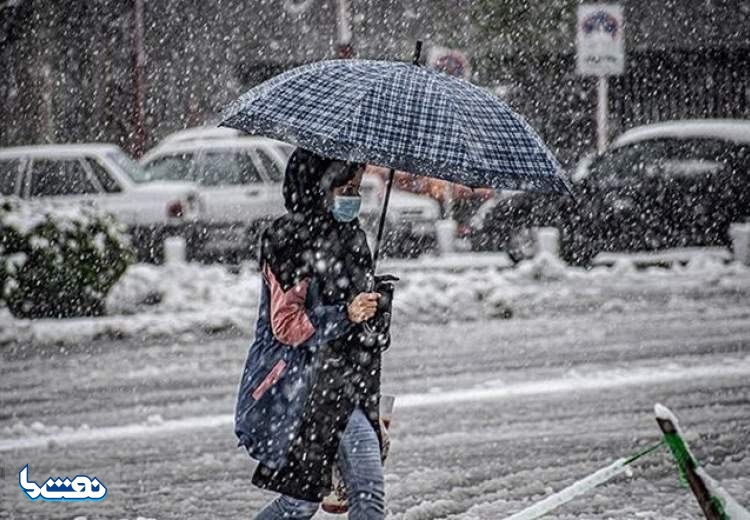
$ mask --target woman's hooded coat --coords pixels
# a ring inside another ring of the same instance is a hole
[[[341,436],[355,406],[361,405],[380,438],[379,407],[381,345],[364,333],[362,326],[349,322],[346,305],[359,293],[370,290],[373,275],[371,253],[357,219],[347,223],[337,222],[326,208],[323,176],[332,162],[298,148],[289,160],[284,181],[284,199],[288,213],[271,223],[261,236],[260,267],[263,279],[255,337],[248,356],[240,385],[235,417],[235,430],[240,442],[259,463],[252,480],[255,485],[305,500],[320,501],[330,491],[332,470]]]

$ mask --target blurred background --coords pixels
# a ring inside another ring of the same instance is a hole
[[[595,78],[578,76],[575,67],[576,0],[431,0],[368,1],[358,0],[294,0],[272,1],[208,0],[204,2],[134,0],[82,2],[11,0],[0,3],[0,62],[5,72],[0,79],[0,100],[4,123],[0,131],[0,145],[64,142],[114,142],[138,157],[172,131],[216,122],[221,108],[240,93],[283,70],[321,59],[343,57],[394,60],[408,60],[418,37],[428,46],[460,50],[467,79],[493,90],[527,118],[566,166],[595,145]],[[623,2],[627,56],[625,73],[611,79],[609,105],[612,136],[634,126],[672,119],[699,118],[747,118],[750,114],[750,2],[743,0],[689,0],[656,2],[630,0]]]
[[[247,166],[233,152],[208,150],[197,143],[143,156],[176,131],[217,124],[222,107],[248,89],[288,68],[323,59],[355,58],[409,60],[416,38],[426,41],[425,64],[489,89],[525,117],[549,145],[571,177],[597,148],[598,79],[578,72],[576,65],[577,0],[423,0],[294,0],[272,1],[209,0],[204,2],[130,0],[85,2],[6,0],[0,4],[0,114],[0,146],[58,143],[113,143],[151,170],[150,174],[130,173],[136,181],[181,180],[216,186],[279,183],[290,147],[276,146],[277,152],[258,152],[261,172],[246,176]],[[630,0],[622,3],[624,66],[620,74],[610,75],[604,103],[606,127],[599,143],[605,143],[633,127],[666,121],[694,119],[748,119],[750,115],[750,2],[746,0],[689,0],[657,2]],[[413,197],[399,200],[405,209],[393,225],[402,229],[387,236],[387,255],[414,256],[437,249],[440,233],[432,229],[437,218],[450,218],[456,223],[445,231],[457,240],[448,249],[501,250],[517,248],[526,227],[553,223],[514,214],[503,203],[504,216],[529,225],[500,230],[498,211],[493,194],[399,173],[397,187],[435,199],[437,206]],[[247,228],[265,213],[256,207],[218,215],[209,208],[196,218],[208,226],[190,240],[196,243],[220,232],[226,242],[252,234]],[[136,232],[142,250],[162,248],[152,223],[138,223],[148,232]],[[237,253],[218,245],[210,257],[234,261]],[[231,133],[197,133],[180,138],[239,137]],[[593,256],[588,252],[567,254],[585,264]],[[226,203],[231,194],[200,194]],[[374,222],[378,199],[373,197],[370,220]],[[158,262],[157,251],[139,256]],[[645,244],[628,244],[627,249],[653,248]],[[486,237],[488,228],[505,239]],[[386,172],[373,169],[383,180]]]

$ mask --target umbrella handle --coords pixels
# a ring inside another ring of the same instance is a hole
[[[391,168],[387,179],[386,187],[386,191],[379,221],[374,253],[373,254],[373,274],[377,272],[377,266],[384,228],[387,209],[393,182],[395,172],[393,168]],[[413,64],[418,67],[421,54],[422,46],[422,40],[416,40],[415,50],[413,58]]]

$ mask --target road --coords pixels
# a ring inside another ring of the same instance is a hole
[[[389,515],[395,519],[500,519],[618,459],[659,440],[652,405],[661,401],[678,414],[696,455],[740,502],[750,506],[750,304],[746,294],[731,297],[719,292],[678,305],[655,299],[606,313],[574,307],[534,318],[433,324],[396,323],[394,344],[385,357],[383,389],[398,396],[392,429],[393,451],[386,470]],[[201,519],[248,518],[273,496],[250,485],[253,463],[236,445],[231,426],[234,394],[250,338],[197,336],[191,341],[104,341],[71,347],[19,347],[3,351],[0,372],[0,456],[4,475],[0,519],[38,519],[106,518]],[[698,508],[688,490],[679,483],[676,469],[666,450],[658,450],[635,465],[633,476],[622,476],[556,511],[556,518],[671,519],[700,518]],[[29,478],[41,483],[51,476],[96,475],[109,489],[102,502],[55,503],[27,500],[18,486],[18,470],[29,463]]]

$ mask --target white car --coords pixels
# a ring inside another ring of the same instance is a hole
[[[199,185],[205,211],[200,222],[196,223],[197,257],[206,260],[235,260],[254,256],[259,231],[266,222],[285,212],[281,186],[287,158],[281,143],[268,139],[239,135],[237,131],[221,128],[200,128],[182,131],[168,137],[143,157],[141,163],[146,172],[145,180],[150,182],[173,181],[190,181]]]
[[[295,147],[275,140],[249,136],[232,129],[201,127],[186,130],[169,135],[156,147],[143,156],[141,161],[149,180],[186,180],[198,183],[206,206],[202,221],[198,225],[197,256],[202,258],[234,261],[255,256],[258,235],[265,223],[285,213],[282,184],[287,159]],[[385,250],[392,255],[413,254],[435,243],[435,222],[439,216],[439,208],[436,202],[427,197],[394,191],[390,199]],[[369,233],[375,233],[384,184],[380,178],[367,176],[362,188],[363,192],[362,221]]]
[[[15,147],[0,149],[0,195],[19,197],[23,199],[44,198],[76,205],[85,204],[94,205],[108,212],[129,228],[140,259],[157,261],[161,258],[163,240],[166,236],[185,233],[191,223],[199,218],[201,203],[199,194],[194,184],[182,182],[168,182],[141,184],[144,174],[140,166],[118,147],[110,144],[66,144]]]

